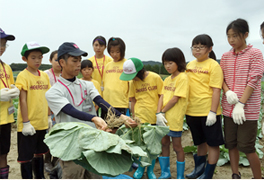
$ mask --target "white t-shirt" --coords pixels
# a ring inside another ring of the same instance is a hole
[[[83,121],[76,118],[74,118],[62,112],[61,109],[66,105],[70,103],[73,106],[78,110],[81,111],[94,115],[96,115],[95,106],[94,108],[93,100],[96,96],[100,96],[100,95],[95,87],[92,82],[88,81],[84,81],[77,78],[74,82],[71,82],[65,79],[60,76],[57,83],[54,84],[46,93],[46,98],[48,102],[48,104],[51,110],[54,114],[55,115],[56,123],[65,122],[78,122],[85,123],[89,125],[91,125],[91,121]],[[83,96],[84,101],[80,104],[82,100],[81,93]]]

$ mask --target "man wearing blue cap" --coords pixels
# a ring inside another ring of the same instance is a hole
[[[79,48],[75,43],[65,42],[59,47],[58,52],[58,59],[59,63],[62,68],[62,72],[59,78],[57,83],[52,86],[50,90],[46,92],[46,97],[49,106],[51,110],[54,114],[57,123],[64,122],[80,122],[88,124],[87,122],[89,121],[94,123],[97,129],[106,130],[107,125],[103,119],[96,116],[95,108],[93,102],[107,112],[109,108],[113,109],[114,113],[122,118],[127,120],[131,127],[135,127],[137,124],[133,120],[117,111],[110,105],[105,101],[102,98],[94,86],[92,82],[80,80],[75,77],[79,74],[81,66],[81,56],[87,56],[88,53],[79,49]],[[82,167],[76,164],[72,161],[62,161],[60,162],[62,169],[62,179],[76,179],[91,178],[96,179],[101,178],[98,176],[91,176],[92,173],[89,172]]]

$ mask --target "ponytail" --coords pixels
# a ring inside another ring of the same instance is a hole
[[[216,60],[216,56],[214,52],[213,53],[213,49],[209,54],[209,58],[211,58],[215,60]]]

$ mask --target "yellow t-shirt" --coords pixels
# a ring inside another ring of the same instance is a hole
[[[102,78],[101,76],[102,72],[104,77],[104,75],[103,70],[106,66],[108,63],[113,61],[111,57],[105,55],[105,63],[104,61],[104,57],[99,59],[97,57],[95,62],[95,56],[90,57],[89,59],[93,64],[94,70],[92,74],[92,78],[99,82],[100,86],[102,86]],[[96,63],[97,60],[97,65]],[[97,66],[98,63],[98,68]],[[99,71],[100,69],[100,73]]]
[[[8,64],[3,64],[3,66],[0,62],[0,76],[1,80],[0,85],[0,89],[6,88],[7,85],[7,88],[10,88],[10,85],[13,84],[14,84],[14,80],[12,70]],[[0,125],[2,125],[14,122],[14,118],[13,114],[10,114],[9,116],[8,109],[9,107],[13,105],[12,100],[8,102],[0,101]],[[4,72],[6,71],[6,73]],[[4,66],[4,69],[3,67]],[[4,70],[5,68],[5,71]]]
[[[31,73],[26,69],[25,69],[19,73],[17,77],[16,84],[20,91],[22,89],[26,91],[27,91],[27,102],[28,114],[28,118],[31,124],[35,129],[36,130],[43,130],[48,129],[48,105],[47,101],[45,97],[45,94],[47,91],[51,86],[50,84],[48,75],[42,71],[38,71],[40,72],[40,76],[36,76]],[[17,120],[18,126],[17,128],[18,132],[22,132],[23,126],[23,120],[21,114],[20,104],[19,102],[18,111],[18,116]]]
[[[128,96],[129,86],[129,82],[127,81],[123,81],[119,79],[120,76],[123,71],[123,65],[126,60],[127,59],[124,59],[117,62],[112,61],[106,65],[103,78],[104,86],[103,96],[104,100],[114,107],[119,108],[128,108],[129,101]]]
[[[101,96],[102,96],[101,88],[99,82],[94,79],[92,79],[93,84],[98,91]]]
[[[212,96],[213,92],[212,87],[221,89],[222,88],[223,80],[223,73],[221,68],[219,64],[214,60],[210,58],[202,62],[198,62],[197,60],[194,60],[188,63],[186,71],[188,76],[190,88],[189,91],[189,103],[188,105],[186,114],[192,116],[207,116],[210,110],[211,110]],[[217,115],[221,114],[220,100],[219,105],[217,111]]]
[[[176,104],[165,113],[165,116],[168,122],[167,125],[168,125],[170,130],[175,131],[182,131],[183,129],[183,125],[184,117],[187,107],[188,103],[189,89],[188,77],[187,77],[186,73],[182,72],[172,79],[171,76],[167,77],[164,81],[164,84],[162,92],[163,96],[163,108],[171,100],[173,96],[175,96],[179,97],[179,98]]]
[[[134,109],[135,116],[141,119],[141,122],[144,123],[156,124],[156,115],[157,107],[159,99],[159,95],[161,95],[163,84],[163,82],[161,78],[158,74],[151,72],[150,71],[146,78],[142,81],[135,81],[133,80],[130,85],[129,96],[130,97],[135,97],[136,101],[136,103]]]

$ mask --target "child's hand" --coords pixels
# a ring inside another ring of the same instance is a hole
[[[210,111],[207,117],[206,124],[206,126],[213,126],[211,125],[215,124],[216,120],[216,113],[212,111]]]
[[[168,126],[166,125],[167,121],[163,114],[164,113],[156,113],[156,119],[157,117],[156,124],[158,126]]]
[[[228,103],[232,105],[232,104],[236,104],[239,100],[237,96],[237,94],[230,90],[229,90],[224,94],[228,97],[227,98]]]
[[[30,135],[31,136],[35,134],[36,132],[34,128],[31,124],[29,120],[28,122],[23,122],[23,126],[22,133],[25,137],[26,136]]]
[[[234,108],[233,111],[232,116],[234,123],[239,125],[243,124],[243,121],[246,121],[244,110],[244,107],[245,105],[239,101],[237,102],[239,103],[236,103]]]
[[[0,101],[10,101],[11,97],[9,95],[9,91],[8,93],[9,89],[10,88],[3,88],[2,90],[1,88],[0,97]]]

